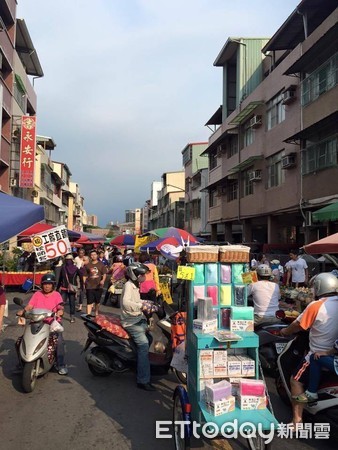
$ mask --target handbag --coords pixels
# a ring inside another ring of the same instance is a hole
[[[65,268],[65,273],[68,285],[68,289],[67,287],[69,293],[74,293],[75,295],[78,291],[78,287],[75,285],[69,282],[69,280],[68,275],[66,270]]]

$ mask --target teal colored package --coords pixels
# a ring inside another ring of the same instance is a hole
[[[217,284],[218,282],[218,264],[216,263],[209,263],[205,265],[205,280],[207,284]]]
[[[194,264],[195,272],[195,276],[194,283],[197,284],[203,284],[205,283],[204,268],[204,264]]]
[[[235,284],[242,284],[243,282],[242,278],[242,274],[244,271],[245,265],[241,263],[235,264],[237,263],[233,264],[232,265],[232,283]]]

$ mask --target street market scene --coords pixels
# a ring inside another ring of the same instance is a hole
[[[185,2],[111,1],[50,4],[42,0],[0,0],[0,106],[2,120],[0,154],[0,429],[2,449],[135,449],[326,450],[338,448],[338,90],[338,0],[287,0],[283,3],[246,0],[240,5],[216,0],[215,5],[199,0]],[[83,34],[84,23],[90,24],[92,40]],[[210,65],[213,73],[221,67],[221,82],[209,74]]]

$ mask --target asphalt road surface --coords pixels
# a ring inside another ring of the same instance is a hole
[[[10,312],[5,332],[0,334],[0,419],[0,448],[4,450],[41,450],[47,448],[51,450],[124,449],[146,450],[151,449],[170,450],[174,449],[173,439],[155,439],[156,420],[172,420],[172,396],[175,387],[178,383],[173,373],[157,374],[153,379],[157,392],[145,392],[136,387],[135,374],[131,372],[107,377],[96,377],[91,374],[81,352],[86,340],[86,334],[83,322],[78,315],[75,324],[70,324],[67,306],[64,321],[67,363],[69,370],[69,376],[61,376],[55,372],[51,372],[37,381],[35,392],[28,394],[22,391],[20,374],[15,369],[17,362],[14,344],[18,336],[22,335],[22,328],[16,324],[15,311],[19,308],[12,303],[12,298],[19,295],[11,292],[7,295],[10,303]],[[297,450],[319,449],[325,450],[338,448],[338,440],[334,436],[327,440],[303,439],[275,439],[273,445],[275,450],[290,448]],[[279,399],[275,393],[273,380],[268,379],[274,411],[279,421],[288,422],[290,418],[290,410]],[[218,441],[213,444],[214,448],[241,450],[247,448],[244,440]],[[210,448],[209,444],[199,441],[194,441],[193,448]],[[102,308],[102,312],[119,311],[107,306]],[[26,294],[19,294],[26,301],[30,297]]]

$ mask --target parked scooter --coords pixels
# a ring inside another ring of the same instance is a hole
[[[259,337],[259,356],[261,365],[263,370],[274,376],[278,375],[277,359],[285,348],[287,344],[293,337],[284,337],[280,336],[280,330],[287,327],[290,323],[290,319],[286,318],[284,311],[281,310],[276,312],[276,317],[282,320],[280,323],[271,324],[267,323],[262,323],[255,327],[255,332]],[[296,318],[294,317],[292,321]]]
[[[56,362],[56,351],[58,334],[50,331],[50,323],[55,315],[53,311],[42,309],[34,309],[27,311],[21,317],[26,318],[26,323],[23,336],[19,337],[16,343],[16,348],[20,365],[23,369],[22,376],[22,386],[25,392],[29,393],[33,391],[35,387],[37,378],[49,372]],[[23,307],[23,301],[19,298],[12,299],[16,305]]]
[[[278,358],[278,363],[279,375],[276,381],[277,392],[285,404],[291,404],[291,397],[290,378],[297,368],[302,357],[308,351],[309,343],[308,332],[300,332],[289,342]],[[318,400],[304,404],[304,410],[313,415],[320,413],[320,415],[325,414],[325,419],[331,423],[336,424],[338,420],[338,377],[336,374],[323,370],[321,383],[318,392]]]
[[[107,376],[113,373],[121,373],[136,368],[137,358],[137,351],[136,346],[131,337],[120,337],[123,331],[126,332],[122,327],[117,316],[111,319],[113,325],[117,325],[116,331],[108,331],[100,326],[93,317],[83,314],[81,317],[88,332],[88,337],[83,351],[86,352],[92,344],[95,344],[86,355],[86,360],[89,369],[95,376]],[[170,318],[167,312],[169,307],[166,307],[166,314],[164,318],[160,319],[157,313],[152,314],[148,333],[150,342],[149,355],[150,365],[153,370],[160,369],[168,372],[173,355],[171,339],[171,327]],[[181,383],[186,383],[186,375],[173,368],[174,372]]]

